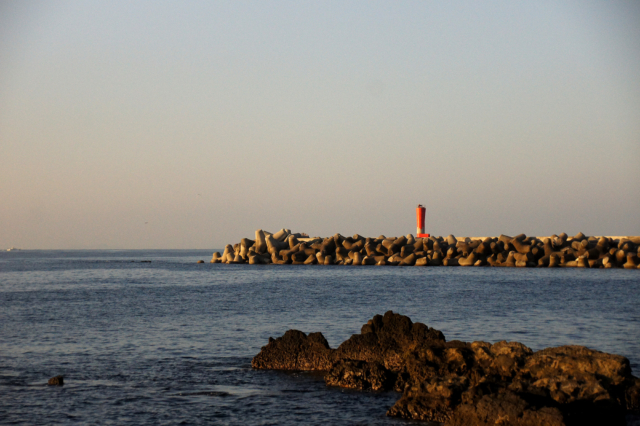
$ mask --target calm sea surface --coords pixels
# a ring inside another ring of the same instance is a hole
[[[321,331],[333,348],[356,332],[371,317],[391,309],[442,331],[448,340],[483,341],[516,340],[536,349],[565,344],[579,344],[629,357],[635,376],[640,372],[640,271],[614,270],[429,267],[382,267],[195,264],[200,258],[208,262],[212,251],[40,251],[0,252],[0,424],[118,424],[409,424],[384,415],[400,394],[350,391],[326,387],[320,375],[251,370],[250,361],[271,336],[277,337],[292,327],[306,332]],[[61,374],[66,378],[64,387],[43,386],[50,377]]]

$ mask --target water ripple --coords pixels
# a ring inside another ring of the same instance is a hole
[[[336,267],[275,265],[267,266],[196,264],[195,260],[208,258],[210,251],[56,251],[0,253],[0,377],[0,422],[8,424],[262,424],[408,424],[384,415],[399,395],[395,393],[360,392],[326,387],[318,374],[251,370],[250,361],[271,336],[281,336],[288,328],[322,332],[333,347],[350,337],[373,315],[391,309],[443,331],[448,340],[517,340],[535,349],[566,344],[578,344],[627,356],[636,375],[640,367],[640,282],[637,271],[561,269]],[[44,386],[49,377],[64,374],[65,387]]]

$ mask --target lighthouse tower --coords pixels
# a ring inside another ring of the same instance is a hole
[[[420,238],[426,238],[430,237],[430,234],[426,234],[425,231],[425,215],[426,209],[420,204],[419,204],[416,210],[417,216],[417,237]]]

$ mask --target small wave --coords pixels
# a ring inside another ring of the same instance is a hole
[[[187,392],[174,394],[174,396],[203,396],[222,397],[226,397],[231,395],[231,394],[227,392],[217,391],[201,391],[199,392]]]

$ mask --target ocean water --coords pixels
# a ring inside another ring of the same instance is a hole
[[[535,350],[565,344],[578,344],[629,357],[635,376],[640,372],[640,272],[632,270],[610,270],[426,267],[385,267],[195,264],[200,258],[208,262],[212,251],[29,251],[0,253],[0,424],[112,424],[119,425],[200,424],[373,424],[384,425],[412,423],[384,416],[386,411],[400,396],[394,392],[361,392],[326,387],[319,374],[253,370],[249,362],[271,336],[278,337],[291,327],[307,332],[321,331],[335,348],[374,315],[394,310],[442,331],[448,340],[520,341]],[[64,387],[45,386],[47,379],[56,375],[65,375]]]

